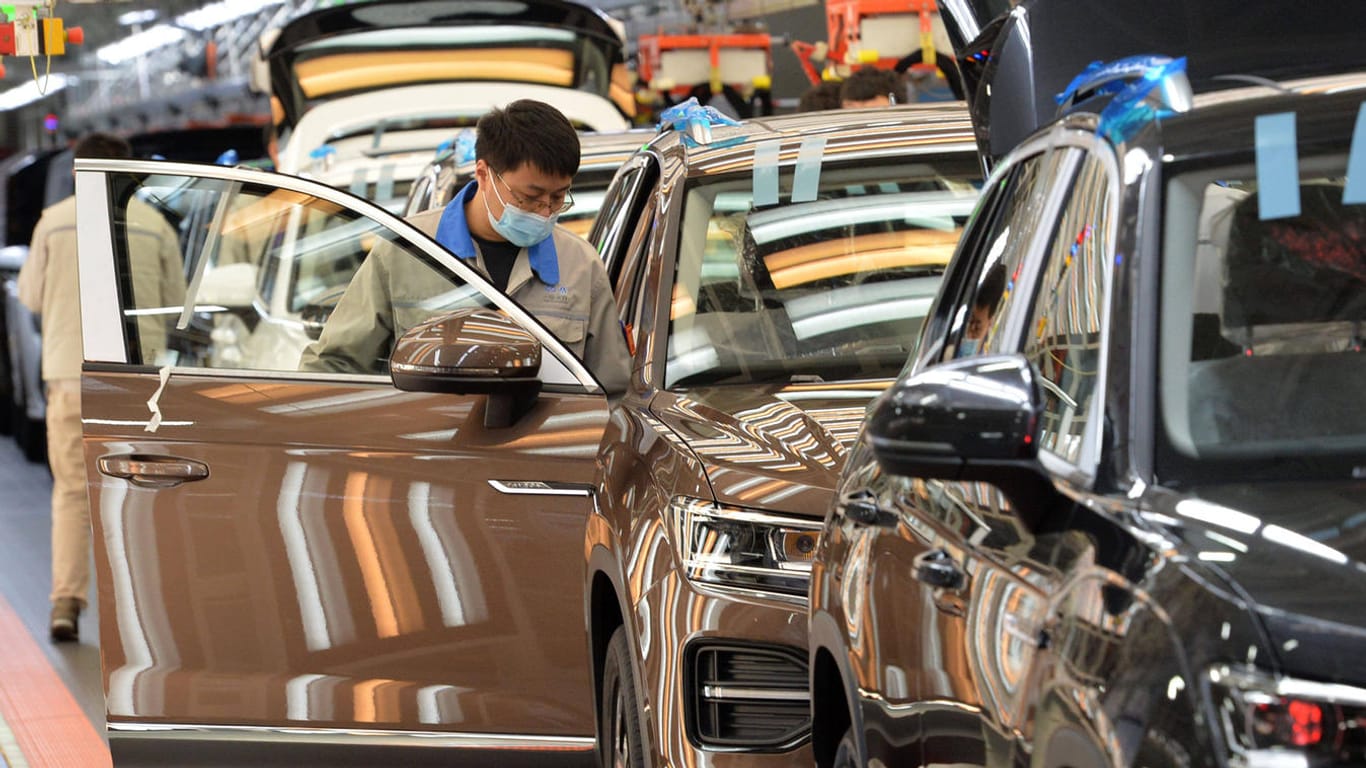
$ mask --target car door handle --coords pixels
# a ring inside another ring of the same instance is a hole
[[[956,591],[960,590],[966,585],[967,579],[966,573],[945,549],[936,549],[918,555],[913,561],[915,578],[929,585],[947,590]]]
[[[98,468],[102,474],[129,480],[134,485],[151,488],[168,488],[177,486],[184,482],[205,479],[209,474],[208,467],[204,463],[188,459],[163,456],[131,455],[112,455],[98,458]]]

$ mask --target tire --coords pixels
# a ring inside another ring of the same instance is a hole
[[[838,745],[831,768],[862,768],[858,761],[857,750],[852,729],[852,727],[845,732]]]
[[[602,768],[644,768],[646,764],[634,676],[627,639],[624,627],[617,627],[609,641],[604,666],[602,686],[600,695],[601,727],[599,742],[599,755]]]

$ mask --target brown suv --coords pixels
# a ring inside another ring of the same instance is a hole
[[[603,472],[584,547],[588,567],[587,612],[600,707],[600,741],[606,765],[790,765],[810,760],[806,654],[806,590],[817,533],[865,406],[900,370],[977,194],[978,169],[963,109],[951,107],[835,112],[757,119],[738,127],[711,125],[702,135],[668,130],[624,165],[611,186],[592,235],[614,278],[617,299],[635,348],[632,387],[614,410],[600,452]]]
[[[633,385],[619,401],[609,401],[593,374],[540,322],[420,231],[374,204],[313,181],[248,169],[130,161],[87,161],[78,165],[85,362],[83,402],[110,740],[116,765],[258,763],[311,765],[593,763],[601,749],[616,764],[786,764],[808,758],[804,599],[814,535],[866,403],[897,375],[976,195],[972,137],[961,107],[940,107],[798,116],[714,129],[708,147],[666,133],[624,167],[609,195],[597,233],[635,351]],[[252,366],[217,349],[212,317],[239,312],[214,298],[232,292],[243,262],[292,278],[294,315],[241,311],[239,334],[266,334],[347,281],[359,258],[379,241],[430,271],[429,321],[411,329],[372,375],[300,372],[290,355],[260,356]],[[166,308],[142,300],[146,271],[121,222],[146,203],[178,229],[185,265],[186,305]]]

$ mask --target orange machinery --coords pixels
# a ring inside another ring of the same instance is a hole
[[[910,66],[916,69],[935,70],[937,66],[933,29],[934,15],[938,10],[935,0],[825,0],[828,40],[824,45],[795,41],[792,47],[811,82],[816,85],[825,77],[844,77],[851,68],[869,64],[892,70],[904,59],[919,49],[921,61]]]
[[[676,98],[685,98],[699,86],[706,84],[712,93],[721,93],[729,87],[749,97],[754,92],[767,92],[771,87],[772,65],[772,37],[765,33],[710,33],[670,34],[658,33],[642,35],[638,43],[638,73],[642,83],[655,91]]]
[[[67,44],[81,45],[85,42],[82,28],[65,26],[64,20],[53,15],[53,0],[45,0],[35,3],[0,3],[0,56],[11,55],[33,59],[39,56],[48,57],[65,54]],[[0,77],[4,77],[4,66],[0,63]],[[33,72],[37,80],[36,66]]]

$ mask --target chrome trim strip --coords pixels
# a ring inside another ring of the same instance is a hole
[[[490,486],[501,493],[512,495],[580,496],[589,498],[592,494],[592,489],[583,484],[535,481],[506,481],[491,479],[487,481]]]
[[[703,685],[701,691],[702,697],[706,699],[736,701],[809,701],[811,697],[806,689],[765,689],[749,687],[736,687],[721,685]]]
[[[1307,699],[1341,705],[1366,706],[1366,688],[1343,684],[1318,682],[1289,677],[1278,677],[1272,676],[1259,669],[1244,669],[1219,665],[1207,670],[1207,678],[1214,684],[1230,684],[1246,691],[1271,692],[1279,696]],[[1229,683],[1223,682],[1226,677]]]
[[[592,751],[597,741],[593,737],[547,736],[516,734],[476,734],[365,729],[339,729],[321,728],[110,722],[107,727],[111,737],[165,741],[224,741],[266,743],[302,742],[343,746],[428,747],[463,749],[545,751]]]

